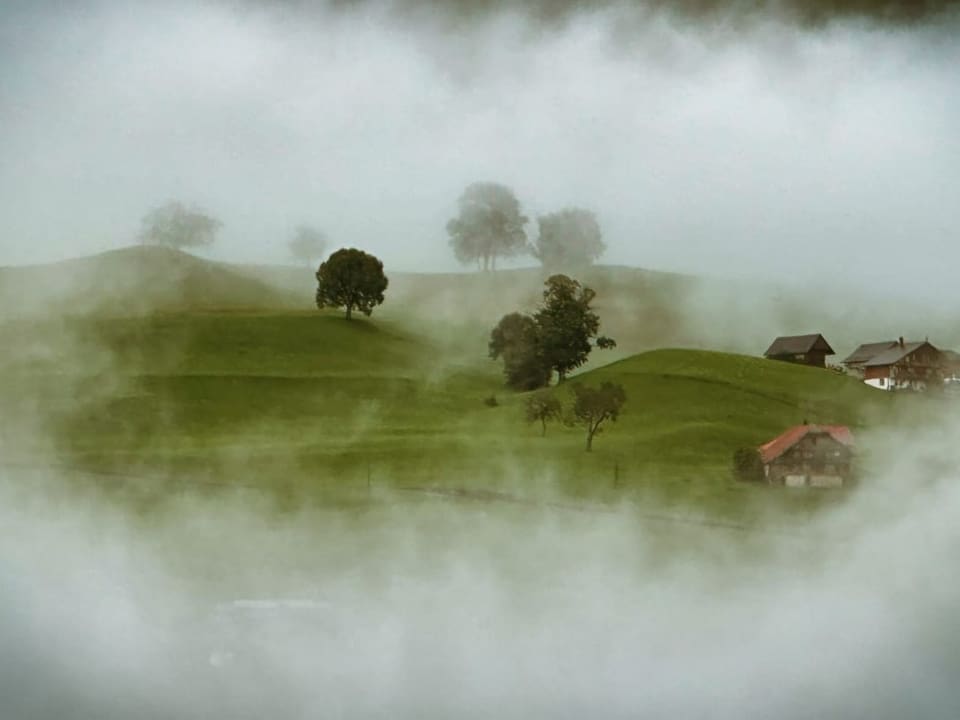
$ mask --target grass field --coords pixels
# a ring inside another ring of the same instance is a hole
[[[603,352],[569,383],[611,380],[624,384],[628,399],[623,417],[597,438],[594,453],[585,453],[582,430],[552,425],[545,436],[522,420],[524,396],[503,390],[498,364],[485,359],[485,328],[481,323],[450,319],[427,326],[400,308],[350,322],[333,312],[203,307],[192,310],[126,314],[97,312],[5,323],[0,331],[5,348],[2,390],[7,422],[5,456],[27,463],[43,459],[92,472],[151,478],[158,483],[206,482],[261,489],[291,500],[361,501],[383,491],[412,488],[507,492],[519,498],[608,501],[627,498],[741,519],[785,504],[805,509],[823,502],[823,494],[786,495],[732,481],[729,464],[734,448],[758,444],[803,420],[867,426],[893,421],[892,405],[914,399],[893,398],[833,372],[769,362],[755,357],[690,349],[665,349],[636,354],[602,366]],[[498,399],[494,408],[483,402],[492,395]],[[566,400],[567,388],[554,390]]]

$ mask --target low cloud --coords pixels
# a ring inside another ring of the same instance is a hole
[[[133,516],[103,496],[45,475],[3,471],[0,522],[4,529],[0,631],[6,651],[0,674],[5,717],[211,717],[315,716],[622,717],[650,716],[942,718],[960,711],[958,641],[950,632],[960,587],[947,570],[960,547],[954,519],[959,508],[957,424],[945,417],[930,427],[862,438],[872,458],[862,486],[844,502],[807,519],[771,517],[753,528],[702,526],[689,517],[650,519],[651,505],[594,510],[406,499],[358,513],[311,510],[281,517],[252,499],[184,493],[146,516]]]

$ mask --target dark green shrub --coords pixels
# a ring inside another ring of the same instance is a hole
[[[759,452],[756,448],[748,447],[741,447],[736,450],[733,455],[733,470],[735,478],[742,481],[758,482],[764,480],[764,475],[763,464],[761,460]]]

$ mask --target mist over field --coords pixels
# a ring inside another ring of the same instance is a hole
[[[811,717],[938,718],[954,716],[960,707],[955,684],[960,652],[953,616],[960,590],[950,568],[958,550],[956,456],[957,430],[953,424],[938,435],[912,435],[909,453],[891,449],[878,455],[868,491],[801,527],[739,529],[653,519],[629,508],[522,509],[477,503],[407,501],[357,514],[317,510],[280,518],[250,498],[181,493],[156,516],[133,518],[102,498],[52,478],[5,471],[2,480],[3,573],[0,630],[5,650],[0,682],[5,717],[455,717]],[[301,608],[259,617],[255,607],[224,617],[222,607],[246,598],[301,601]],[[931,456],[951,462],[950,473],[930,467]]]
[[[69,9],[53,3],[7,3],[0,18],[0,106],[5,130],[0,141],[0,264],[51,261],[130,244],[144,212],[172,198],[200,204],[225,222],[216,259],[280,263],[286,239],[297,223],[317,223],[336,244],[368,247],[396,271],[456,270],[443,228],[468,182],[490,179],[512,186],[529,218],[574,203],[597,211],[609,248],[603,262],[691,273],[756,278],[797,285],[813,282],[945,301],[956,256],[958,159],[957,10],[954,2],[796,2],[756,7],[750,3],[456,3],[439,6],[427,2],[241,3],[91,3]]]
[[[838,368],[812,368],[759,357],[776,335],[824,333],[839,360],[860,344],[900,337],[960,349],[955,285],[960,219],[960,3],[953,0],[609,1],[430,0],[12,2],[0,8],[0,720],[147,718],[960,718],[960,581],[952,571],[960,550],[960,418],[957,394],[876,391]],[[535,314],[552,269],[523,254],[482,273],[457,263],[446,227],[466,186],[479,181],[501,182],[517,196],[533,242],[540,216],[573,206],[595,214],[607,251],[573,273],[590,290],[604,340],[566,382],[523,393],[505,385],[505,361],[490,359],[491,328],[507,313]],[[730,460],[799,424],[851,428],[856,475],[840,489],[790,488],[735,477]],[[387,298],[365,318],[318,305],[317,261],[339,247],[359,247],[383,260]],[[173,199],[209,212],[217,242],[187,251],[139,241],[143,215]],[[591,445],[571,410],[578,385],[616,384],[627,401]],[[288,242],[305,225],[327,244],[316,257],[291,265]],[[534,392],[552,393],[562,410],[541,426],[525,414]]]

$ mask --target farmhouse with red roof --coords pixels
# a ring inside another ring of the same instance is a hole
[[[851,479],[853,436],[848,427],[836,425],[813,425],[805,424],[793,427],[760,447],[759,452],[765,479],[772,484],[780,484],[792,487],[839,487]]]

